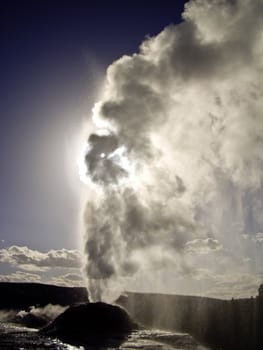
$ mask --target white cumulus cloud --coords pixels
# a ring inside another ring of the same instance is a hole
[[[32,271],[44,271],[51,268],[80,268],[82,263],[81,262],[81,255],[79,251],[75,250],[59,249],[61,250],[51,250],[47,252],[42,252],[35,250],[33,250],[25,246],[15,246],[15,245],[4,249],[0,249],[0,262],[8,263],[14,267],[17,267],[21,269]]]
[[[1,274],[0,277],[0,282],[41,282],[41,276],[38,276],[40,275],[34,273],[30,273],[19,271],[16,272],[8,274]]]
[[[218,240],[210,238],[205,238],[207,239],[197,239],[190,241],[185,244],[185,251],[190,253],[205,254],[211,253],[222,249],[223,247],[219,242]]]
[[[54,277],[51,280],[53,284],[62,286],[71,287],[82,287],[85,285],[84,280],[82,275],[77,273],[67,273],[67,274]]]

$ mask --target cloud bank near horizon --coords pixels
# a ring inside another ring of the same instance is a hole
[[[41,252],[37,250],[33,250],[25,246],[18,246],[14,245],[4,249],[0,249],[0,262],[7,263],[14,267],[18,267],[23,270],[34,271],[43,271],[47,270],[51,268],[76,268],[80,269],[82,265],[82,258],[80,252],[76,250],[61,249],[59,250],[51,250],[47,252]]]
[[[77,250],[62,249],[56,250],[50,250],[46,252],[41,252],[37,250],[33,250],[25,246],[11,246],[9,247],[0,249],[0,263],[5,264],[8,273],[4,274],[0,274],[0,282],[30,282],[45,283],[71,287],[82,287],[86,285],[81,271],[83,264],[83,255]]]

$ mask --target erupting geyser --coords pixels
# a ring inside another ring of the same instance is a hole
[[[137,275],[132,288],[174,292],[188,281],[189,293],[200,292],[200,280],[206,294],[216,295],[218,284],[229,280],[240,281],[240,294],[243,276],[250,276],[246,284],[252,286],[246,293],[255,294],[259,279],[256,266],[261,266],[262,256],[252,246],[258,243],[263,228],[262,213],[263,118],[262,114],[263,78],[263,23],[262,19],[263,5],[261,0],[211,1],[200,0],[187,3],[183,16],[184,22],[176,26],[170,25],[155,37],[149,38],[142,43],[139,53],[121,58],[108,68],[107,81],[102,98],[93,108],[93,121],[95,129],[89,136],[84,148],[80,165],[80,175],[91,191],[85,211],[85,252],[87,257],[86,266],[90,295],[93,300],[102,300],[110,287],[124,284],[129,285],[130,277]],[[230,283],[225,293],[232,293]],[[159,286],[156,279],[157,273],[161,280]]]

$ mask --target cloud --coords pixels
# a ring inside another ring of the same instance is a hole
[[[221,298],[229,299],[233,297],[236,298],[248,298],[252,296],[256,296],[258,293],[258,288],[262,281],[262,277],[253,275],[240,273],[238,274],[232,274],[226,273],[228,274],[223,274],[212,277],[215,281],[214,287],[213,287],[207,291],[206,295],[214,297]]]
[[[35,250],[30,249],[25,246],[11,246],[8,248],[0,249],[0,262],[8,263],[14,267],[17,267],[24,270],[35,271],[44,271],[51,268],[80,268],[82,263],[81,262],[81,254],[76,250],[69,250],[65,249],[57,250],[51,250],[47,252],[42,252]]]
[[[108,68],[104,90],[93,109],[93,123],[83,158],[86,181],[89,185],[88,201],[85,212],[85,239],[86,269],[90,292],[94,299],[100,299],[109,285],[122,281],[158,263],[166,268],[168,261],[172,269],[178,268],[182,275],[193,266],[203,268],[207,263],[217,276],[218,261],[212,261],[211,254],[220,250],[220,260],[230,262],[228,256],[233,255],[233,260],[242,261],[243,254],[262,265],[262,256],[253,257],[253,252],[241,235],[247,232],[262,232],[261,208],[262,204],[263,130],[262,111],[263,89],[262,72],[263,41],[262,0],[238,0],[234,1],[218,0],[193,0],[186,5],[182,24],[167,26],[159,35],[147,39],[141,44],[139,52],[129,56],[123,56]],[[237,264],[232,264],[233,274],[237,272]],[[153,251],[163,252],[154,256]],[[200,254],[186,254],[191,251]],[[243,273],[248,273],[245,266]]]
[[[30,273],[18,271],[17,272],[9,274],[4,275],[0,275],[0,281],[3,282],[40,282],[42,277],[37,274]]]
[[[0,275],[0,282],[28,282],[45,283],[68,287],[81,287],[85,286],[85,282],[82,275],[78,273],[72,273],[72,272],[60,275],[55,276],[42,274],[40,275],[36,273],[30,273],[22,271],[18,271],[8,274],[4,274]]]
[[[194,272],[187,276],[189,286],[189,280],[191,281],[190,286],[192,283],[190,294],[192,294],[194,289],[199,295],[210,297],[214,297],[223,299],[240,298],[249,298],[252,296],[257,296],[259,287],[262,282],[262,274],[250,274],[241,270],[226,269],[226,271],[220,270],[216,272],[208,266],[205,268],[196,268]],[[185,278],[179,282],[181,283],[185,283]]]
[[[245,240],[249,242],[260,243],[262,243],[263,241],[263,234],[262,232],[258,232],[254,234],[250,233],[251,234],[244,234],[243,233],[242,238]]]
[[[190,241],[185,244],[185,250],[188,254],[189,253],[206,254],[214,252],[222,249],[223,247],[219,242],[218,240],[210,238],[205,238],[207,239],[197,239]]]
[[[259,243],[263,243],[263,233],[259,232],[260,233],[256,233],[255,237],[253,237],[253,241]]]
[[[51,281],[53,284],[62,286],[71,287],[82,287],[85,285],[84,280],[82,275],[75,273],[68,273],[68,274],[57,276],[52,278]]]

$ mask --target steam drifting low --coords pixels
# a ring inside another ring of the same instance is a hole
[[[101,99],[93,108],[93,128],[84,147],[80,167],[81,179],[89,185],[90,193],[85,212],[85,235],[86,271],[91,295],[94,301],[105,297],[108,289],[117,284],[129,283],[129,279],[150,271],[160,271],[164,276],[169,270],[170,282],[174,286],[179,278],[203,279],[212,290],[216,287],[215,276],[222,276],[224,271],[234,276],[251,273],[255,277],[259,274],[258,266],[262,265],[263,255],[256,249],[260,242],[254,238],[263,230],[262,209],[263,120],[262,115],[263,77],[263,1],[235,0],[195,0],[186,5],[182,24],[168,26],[158,35],[142,42],[139,53],[129,56],[124,56],[110,66],[107,72],[107,81]]]

